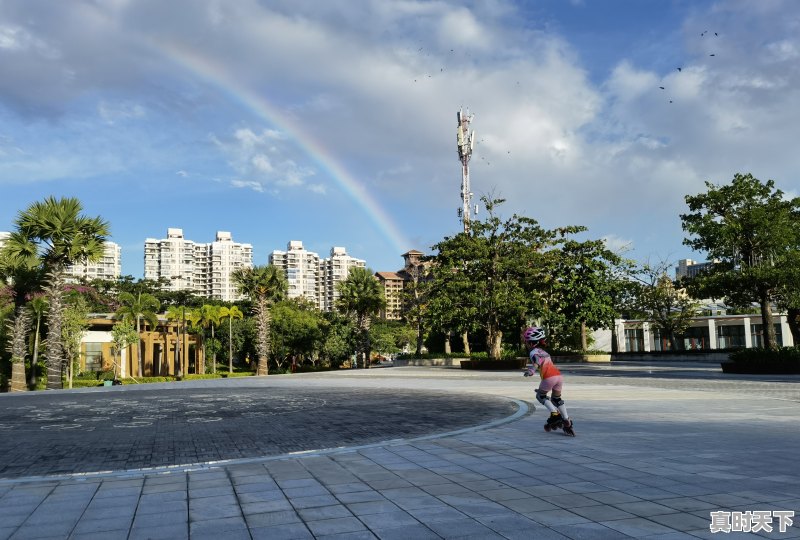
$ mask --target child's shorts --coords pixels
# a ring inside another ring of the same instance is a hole
[[[563,376],[561,375],[546,378],[541,381],[538,390],[540,392],[547,393],[551,391],[551,390],[560,395],[562,389],[563,383]]]

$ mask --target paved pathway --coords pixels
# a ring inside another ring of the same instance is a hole
[[[800,538],[800,523],[787,525],[791,513],[800,511],[800,377],[754,377],[722,375],[717,366],[566,366],[565,400],[576,423],[577,438],[543,432],[544,411],[532,411],[533,384],[516,372],[477,372],[437,368],[395,368],[140,387],[130,386],[0,397],[0,539],[57,538],[218,538],[477,538],[675,538]],[[761,530],[748,533],[711,532],[728,524]],[[107,416],[110,406],[122,416],[92,424],[91,418]],[[142,403],[149,404],[146,415],[137,414]]]

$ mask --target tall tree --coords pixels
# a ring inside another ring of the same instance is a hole
[[[12,391],[25,391],[25,361],[27,350],[26,342],[30,328],[30,316],[26,311],[26,304],[41,285],[42,275],[41,261],[38,255],[36,244],[18,231],[14,231],[6,240],[0,254],[0,280],[11,284],[10,290],[12,302],[10,310],[13,320],[6,325],[10,338],[10,352],[12,356]],[[31,389],[35,388],[35,373],[36,367],[34,361],[31,367],[33,382]]]
[[[594,330],[606,327],[614,318],[613,298],[611,294],[613,285],[612,267],[619,263],[619,257],[605,247],[605,243],[601,240],[578,241],[570,239],[565,241],[556,260],[554,279],[551,283],[550,300],[552,305],[550,322],[563,327],[577,324],[580,330],[580,348],[585,351],[588,347],[587,328]]]
[[[416,329],[416,355],[420,356],[429,324],[428,317],[432,276],[428,264],[412,265],[403,271],[409,276],[405,282],[402,293],[403,307],[403,318]]]
[[[87,317],[89,312],[87,303],[82,296],[75,296],[66,303],[64,311],[64,321],[62,327],[62,332],[63,348],[67,362],[67,374],[68,388],[71,389],[75,372],[76,364],[79,368],[81,341],[84,333],[88,326]]]
[[[205,304],[200,308],[201,320],[201,325],[205,328],[210,328],[211,332],[211,339],[208,343],[212,349],[212,373],[216,373],[216,358],[217,348],[218,348],[215,336],[215,330],[221,321],[221,306],[210,304]],[[203,339],[203,360],[207,352],[206,347],[206,341]],[[203,373],[206,367],[203,366]]]
[[[234,305],[229,307],[223,306],[220,309],[220,319],[228,319],[229,332],[228,341],[229,350],[228,351],[228,361],[229,373],[233,373],[233,340],[232,321],[236,318],[240,319],[243,318],[243,312],[236,306]]]
[[[719,297],[718,292],[723,291],[727,300],[736,306],[756,302],[760,307],[765,348],[777,348],[776,336],[772,318],[772,306],[776,301],[784,284],[782,268],[800,247],[800,197],[789,198],[770,180],[763,182],[749,174],[736,174],[730,184],[718,186],[706,181],[707,192],[684,198],[691,212],[681,215],[682,227],[691,237],[684,239],[684,243],[698,251],[704,251],[714,263],[708,275],[699,277],[695,286],[699,291],[717,293],[707,295]]]
[[[691,322],[699,314],[700,304],[692,298],[685,290],[679,289],[667,274],[670,264],[663,261],[654,265],[647,263],[642,264],[632,276],[638,285],[635,303],[636,309],[657,328],[661,330],[669,339],[671,350],[678,350],[683,348],[677,336],[685,332]]]
[[[518,330],[532,312],[541,315],[546,306],[543,293],[552,282],[556,253],[552,248],[562,242],[565,235],[583,231],[582,227],[565,227],[552,230],[543,229],[534,219],[516,215],[504,220],[497,213],[498,208],[505,200],[482,197],[488,216],[483,220],[472,220],[470,232],[446,238],[433,247],[439,253],[435,256],[434,273],[434,289],[437,293],[450,295],[448,303],[460,311],[462,320],[472,320],[486,335],[486,346],[489,359],[500,360],[503,332],[504,328]]]
[[[372,270],[366,268],[354,267],[349,270],[348,277],[337,285],[340,295],[337,301],[337,309],[342,313],[349,315],[354,322],[358,335],[358,351],[362,356],[362,368],[369,368],[370,345],[369,332],[371,320],[386,305],[383,291]]]
[[[273,303],[280,300],[285,296],[288,289],[288,283],[282,270],[272,265],[250,267],[233,270],[231,276],[240,293],[248,297],[253,303],[253,312],[256,318],[257,330],[257,348],[258,360],[257,375],[263,376],[268,374],[268,366],[270,347],[270,331],[271,319],[270,308]]]
[[[129,346],[138,342],[140,337],[132,323],[129,321],[122,320],[114,324],[111,332],[113,344],[114,357],[113,364],[114,380],[118,379],[120,372],[120,358],[121,352]]]
[[[62,297],[65,270],[68,265],[96,260],[103,256],[103,243],[109,232],[108,224],[99,217],[89,217],[82,214],[82,205],[78,199],[48,197],[44,201],[31,204],[26,210],[20,212],[15,222],[16,230],[25,241],[11,243],[14,247],[24,249],[27,253],[17,251],[16,256],[38,255],[42,261],[42,267],[47,273],[48,285],[46,289],[49,297],[48,320],[46,342],[46,357],[48,368],[47,389],[61,388],[61,366],[64,360],[61,338],[63,310],[64,305]]]
[[[31,362],[31,368],[28,380],[29,389],[35,389],[37,384],[37,376],[39,352],[41,332],[41,324],[48,307],[46,296],[40,293],[33,296],[29,302],[28,306],[35,321],[34,330],[34,341]]]
[[[160,303],[154,296],[148,293],[139,292],[135,293],[123,292],[118,295],[120,305],[115,316],[121,319],[135,324],[136,330],[140,337],[137,353],[138,377],[144,376],[144,342],[141,338],[141,323],[144,319],[150,326],[151,330],[155,330],[158,325],[158,312],[160,308]],[[154,371],[157,371],[157,366],[153,366]]]
[[[321,314],[313,303],[303,298],[295,298],[277,303],[272,309],[271,341],[274,354],[273,358],[280,369],[284,359],[288,357],[294,367],[299,360],[312,357],[318,344],[321,340]]]

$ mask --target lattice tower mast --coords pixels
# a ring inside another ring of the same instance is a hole
[[[474,115],[470,114],[468,109],[465,114],[461,108],[457,114],[458,121],[457,136],[457,143],[459,159],[462,165],[462,176],[461,191],[462,207],[458,209],[458,214],[463,224],[464,232],[469,232],[470,228],[472,201],[473,194],[470,187],[469,168],[469,163],[474,145],[475,137],[474,130],[471,132],[469,127]],[[477,206],[474,211],[477,213]]]

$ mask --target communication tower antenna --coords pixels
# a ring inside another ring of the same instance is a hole
[[[458,209],[458,214],[463,224],[463,228],[464,232],[469,232],[471,217],[473,192],[471,192],[469,174],[469,163],[474,145],[475,137],[474,130],[470,132],[470,123],[475,115],[470,114],[468,109],[465,114],[461,108],[457,114],[458,123],[457,132],[457,144],[459,159],[462,165],[462,176],[461,191],[462,207]],[[474,210],[477,215],[477,206],[475,206]]]

